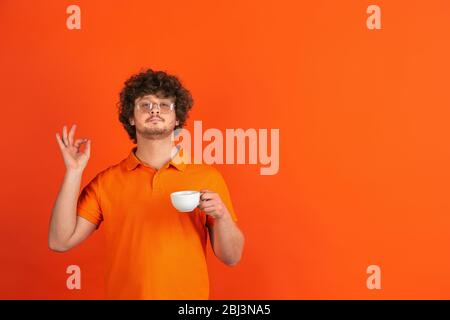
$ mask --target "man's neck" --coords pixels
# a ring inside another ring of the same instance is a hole
[[[137,144],[137,149],[135,153],[136,157],[140,160],[145,164],[150,166],[156,169],[159,169],[171,160],[171,156],[172,150],[174,146],[173,142],[170,136],[162,139],[138,139]]]

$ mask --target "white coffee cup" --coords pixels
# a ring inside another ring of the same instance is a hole
[[[189,190],[187,191],[179,191],[171,193],[170,196],[172,205],[180,212],[190,212],[194,210],[199,204],[200,198],[200,192],[198,191],[193,191]]]

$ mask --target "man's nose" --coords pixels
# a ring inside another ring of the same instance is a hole
[[[153,107],[151,111],[152,116],[154,114],[158,114],[159,116],[160,111],[159,113],[159,108],[155,107]]]

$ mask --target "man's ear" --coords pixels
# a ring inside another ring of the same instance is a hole
[[[129,120],[130,125],[134,126],[135,125],[134,120],[135,119],[131,118]]]

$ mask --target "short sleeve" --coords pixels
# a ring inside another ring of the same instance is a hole
[[[82,217],[91,222],[95,224],[98,228],[103,220],[103,217],[100,204],[100,196],[99,175],[98,175],[90,181],[82,190],[79,196],[77,203],[77,215]]]
[[[237,217],[232,203],[230,193],[227,185],[222,175],[218,170],[214,168],[214,172],[209,190],[218,193],[222,201],[227,208],[233,220],[237,222]],[[206,223],[208,226],[212,226],[214,223],[214,218],[208,215],[207,214]]]

